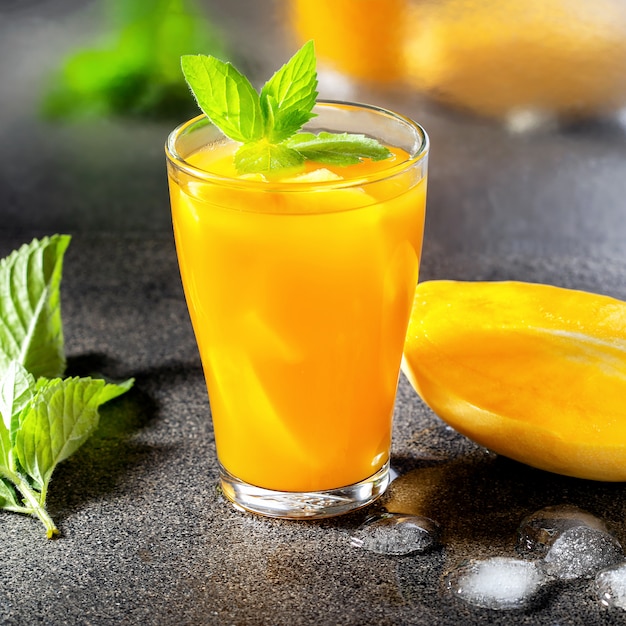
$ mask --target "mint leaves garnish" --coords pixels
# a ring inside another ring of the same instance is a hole
[[[59,533],[46,508],[45,503],[51,476],[58,464],[76,451],[96,429],[99,420],[98,407],[132,388],[132,378],[121,384],[112,384],[100,379],[84,378],[60,378],[65,368],[65,358],[60,306],[60,287],[63,256],[71,240],[68,236],[55,235],[23,246],[0,262],[0,509],[37,516],[44,525],[49,539]]]
[[[268,80],[258,94],[247,78],[230,63],[226,63],[212,56],[196,55],[181,56],[182,69],[186,80],[202,111],[227,137],[242,144],[235,153],[235,167],[240,174],[259,173],[267,174],[276,170],[299,168],[307,160],[335,166],[353,165],[364,159],[382,160],[391,156],[390,151],[374,139],[358,134],[321,132],[317,134],[297,132],[314,116],[313,109],[318,94],[316,60],[313,42],[309,41]]]

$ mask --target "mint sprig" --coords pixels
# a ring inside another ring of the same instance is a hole
[[[0,384],[4,396],[1,410],[0,433],[0,476],[2,480],[0,491],[0,508],[37,516],[44,525],[49,539],[59,532],[46,509],[46,498],[52,474],[56,467],[78,449],[96,429],[99,421],[98,409],[100,405],[128,391],[134,382],[130,379],[119,385],[92,378],[40,379],[36,381],[17,361],[13,361]]]
[[[184,76],[201,110],[227,137],[242,144],[234,156],[235,167],[240,174],[260,173],[267,174],[279,170],[299,168],[309,159],[323,164],[341,166],[356,164],[364,159],[381,160],[391,157],[390,151],[373,138],[358,134],[321,132],[317,135],[298,131],[314,116],[313,109],[318,94],[316,60],[313,42],[309,41],[269,79],[258,94],[247,78],[230,63],[226,63],[212,56],[198,55],[185,55],[180,58]]]
[[[104,403],[128,391],[133,385],[132,378],[118,385],[87,377],[61,378],[65,367],[65,360],[60,304],[60,288],[63,257],[70,241],[69,236],[56,235],[22,246],[0,262],[0,509],[36,516],[45,525],[47,537],[51,538],[60,533],[46,509],[46,499],[51,477],[57,465],[76,451],[97,428],[99,420],[98,408]]]

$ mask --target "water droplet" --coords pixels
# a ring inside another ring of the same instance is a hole
[[[546,507],[529,515],[523,519],[518,530],[518,541],[517,548],[519,552],[524,553],[530,552],[540,555],[546,554],[556,539],[563,533],[573,528],[583,526],[604,532],[608,531],[603,521],[590,513],[572,505],[558,505]]]
[[[604,569],[597,574],[595,581],[596,594],[602,605],[611,608],[615,607],[626,610],[626,563],[623,563]]]
[[[591,578],[602,569],[620,562],[624,559],[624,554],[621,546],[617,539],[607,532],[585,526],[578,526],[561,533],[555,540],[545,557],[544,561],[547,574],[563,580],[572,580],[578,578]]]
[[[398,556],[424,552],[439,544],[440,532],[439,524],[432,519],[422,516],[393,513],[385,513],[368,518],[357,530],[351,538],[351,546],[360,548],[381,554]]]
[[[498,610],[523,609],[530,607],[534,602],[547,579],[539,562],[503,557],[494,557],[489,559],[469,561],[450,573],[446,579],[447,588],[456,596],[475,606]]]

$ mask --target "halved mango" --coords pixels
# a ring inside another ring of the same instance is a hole
[[[605,481],[626,481],[626,303],[606,296],[540,284],[516,282],[463,282],[438,280],[421,283],[417,288],[405,348],[403,370],[419,395],[444,421],[474,441],[500,454],[538,468],[570,476]]]

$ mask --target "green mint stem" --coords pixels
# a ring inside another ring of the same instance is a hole
[[[23,478],[18,477],[18,482],[15,482],[16,486],[25,498],[32,508],[32,514],[39,518],[46,529],[46,534],[48,539],[52,539],[54,536],[59,535],[59,531],[54,522],[43,505],[37,497],[36,493]]]
[[[32,515],[34,511],[30,508],[11,505],[5,505],[2,510],[5,510],[18,513],[28,515]]]
[[[46,529],[47,538],[50,539],[59,534],[59,530],[45,508],[45,498],[37,493],[20,474],[11,471],[5,468],[0,468],[0,473],[15,485],[29,505],[29,507],[13,507],[11,509],[21,513],[35,515],[42,523]]]

